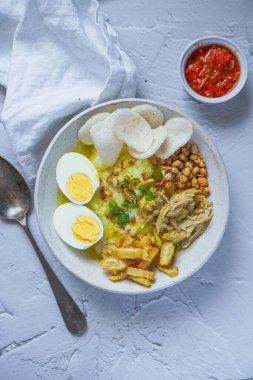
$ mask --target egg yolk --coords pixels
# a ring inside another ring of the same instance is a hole
[[[92,184],[90,179],[86,174],[82,173],[77,173],[72,175],[68,178],[68,180],[66,186],[68,192],[72,198],[78,201],[83,201],[88,199],[92,196],[93,192]]]
[[[86,215],[82,215],[78,217],[77,217],[72,225],[72,232],[74,236],[77,240],[81,241],[87,244],[90,244],[96,241],[98,237],[100,230],[100,228],[98,222],[91,216]]]

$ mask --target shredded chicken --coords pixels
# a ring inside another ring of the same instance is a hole
[[[197,189],[190,189],[173,196],[170,200],[160,211],[156,224],[156,230],[158,235],[161,235],[163,240],[171,242],[181,248],[187,248],[198,236],[204,232],[212,217],[212,203],[206,199],[203,195],[199,195]]]

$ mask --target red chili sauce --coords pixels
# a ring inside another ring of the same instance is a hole
[[[185,75],[189,85],[194,91],[203,96],[212,98],[224,96],[226,94],[235,86],[238,81],[240,74],[240,66],[237,58],[232,52],[223,46],[215,45],[210,45],[201,47],[192,52],[187,61],[185,67]]]

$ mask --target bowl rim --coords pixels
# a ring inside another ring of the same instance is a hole
[[[240,47],[235,43],[229,39],[219,36],[206,36],[197,39],[188,44],[182,53],[179,62],[179,73],[182,84],[187,93],[195,99],[203,103],[212,104],[217,104],[225,102],[235,97],[241,91],[245,84],[247,79],[248,73],[248,66],[247,61],[245,55]],[[194,91],[189,85],[186,79],[184,71],[186,61],[190,54],[199,46],[204,45],[212,44],[216,43],[226,47],[235,53],[240,65],[240,76],[238,81],[234,87],[228,93],[223,96],[214,98],[209,98],[201,95]]]
[[[219,245],[224,235],[227,226],[229,215],[230,206],[229,185],[226,169],[223,158],[212,141],[195,120],[190,117],[176,108],[172,107],[165,103],[154,100],[139,98],[122,98],[101,103],[97,105],[88,108],[80,112],[63,125],[63,126],[57,133],[51,141],[46,150],[40,163],[36,178],[34,193],[34,202],[37,222],[42,236],[48,247],[58,261],[63,267],[87,284],[101,290],[115,294],[134,295],[151,293],[163,290],[178,284],[194,275],[197,272],[207,263],[214,253]],[[224,188],[226,203],[226,216],[224,225],[218,240],[213,248],[205,258],[192,272],[188,273],[177,281],[175,281],[167,285],[164,285],[158,288],[146,288],[139,291],[137,290],[133,291],[112,289],[108,289],[84,279],[69,268],[60,260],[54,252],[54,250],[44,233],[40,222],[39,209],[39,196],[38,196],[41,174],[46,160],[50,152],[58,138],[70,125],[81,117],[95,110],[108,105],[112,105],[116,103],[133,102],[137,102],[149,104],[166,108],[179,113],[193,123],[198,130],[205,138],[212,150],[219,159],[225,175],[225,188]]]

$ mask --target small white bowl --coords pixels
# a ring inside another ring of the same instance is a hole
[[[213,36],[201,38],[190,43],[183,52],[180,59],[179,69],[181,81],[187,93],[197,100],[204,103],[210,103],[215,104],[224,102],[229,100],[233,98],[240,92],[244,85],[246,81],[248,72],[248,68],[246,58],[244,54],[240,48],[233,42],[225,38],[221,37]],[[185,74],[185,64],[191,53],[200,47],[213,44],[221,45],[225,47],[232,51],[237,58],[239,62],[240,68],[240,75],[239,80],[233,89],[225,95],[220,97],[213,98],[209,98],[201,95],[194,91],[189,85],[186,79]]]
[[[203,266],[215,251],[222,237],[226,227],[229,210],[229,203],[228,182],[225,168],[221,157],[217,149],[197,123],[184,114],[165,104],[147,99],[124,99],[106,102],[83,111],[67,123],[56,135],[48,147],[41,162],[36,180],[35,193],[35,207],[40,228],[45,239],[57,259],[69,270],[84,281],[103,290],[123,294],[142,294],[163,289],[174,285],[189,277]],[[58,161],[63,154],[72,150],[77,141],[78,130],[89,118],[100,112],[111,112],[121,107],[130,108],[143,104],[150,104],[159,108],[163,113],[166,120],[172,117],[184,117],[190,120],[193,126],[193,135],[191,140],[198,145],[207,165],[211,193],[210,198],[213,203],[214,216],[206,231],[189,247],[177,256],[176,263],[179,268],[179,276],[171,278],[156,270],[156,281],[150,289],[129,281],[111,282],[106,274],[100,267],[97,262],[93,260],[80,251],[74,249],[63,242],[57,234],[53,226],[52,217],[56,207],[58,188],[55,177],[56,166]]]

